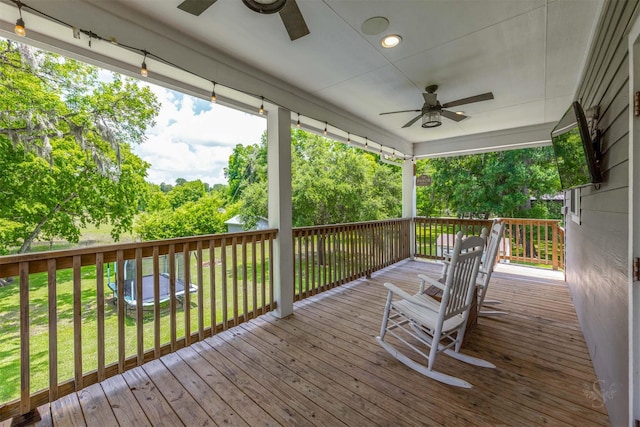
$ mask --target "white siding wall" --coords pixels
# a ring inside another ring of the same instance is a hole
[[[601,109],[597,127],[603,132],[601,144],[603,155],[602,168],[604,181],[600,188],[586,187],[581,190],[581,224],[566,220],[567,257],[566,266],[567,280],[597,375],[604,390],[613,392],[606,403],[612,425],[626,425],[628,414],[628,337],[627,311],[629,300],[627,288],[628,212],[628,83],[629,79],[628,70],[627,34],[635,18],[639,0],[611,0],[605,4],[601,21],[595,35],[583,80],[578,88],[578,99],[585,109],[598,105]]]

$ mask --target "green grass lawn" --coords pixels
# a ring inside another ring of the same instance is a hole
[[[38,252],[79,248],[106,245],[115,243],[110,234],[113,227],[108,224],[104,224],[99,227],[92,224],[88,224],[85,228],[81,229],[81,238],[77,244],[70,243],[64,240],[44,241],[37,240],[32,243],[31,248],[31,252]],[[126,243],[135,241],[135,236],[131,233],[123,233],[117,243]]]

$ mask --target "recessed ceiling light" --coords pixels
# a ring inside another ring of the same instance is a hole
[[[379,17],[374,17],[370,18],[363,22],[361,29],[362,33],[368,35],[377,35],[382,33],[388,28],[389,22],[387,18],[378,16]]]
[[[391,48],[395,47],[401,43],[402,39],[403,38],[399,35],[395,34],[391,34],[384,37],[381,42],[382,47],[387,48]]]
[[[456,111],[455,114],[460,115],[464,115],[464,111]]]

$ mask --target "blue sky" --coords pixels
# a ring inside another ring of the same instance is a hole
[[[248,145],[258,143],[262,134],[266,129],[266,121],[264,117],[252,115],[154,85],[148,84],[162,105],[154,127],[147,130],[146,135],[147,139],[144,143],[133,147],[135,153],[151,164],[148,173],[147,180],[157,184],[164,183],[173,184],[177,178],[183,178],[189,181],[199,179],[212,185],[218,183],[226,183],[223,170],[233,149],[237,144]]]

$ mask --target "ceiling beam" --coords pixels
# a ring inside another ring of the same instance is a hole
[[[414,155],[418,158],[425,158],[446,157],[475,154],[489,152],[546,146],[551,144],[550,133],[556,123],[554,122],[496,131],[468,136],[456,137],[418,143],[414,143]]]

